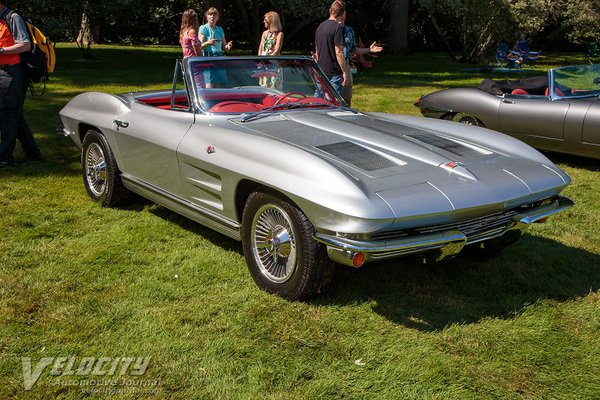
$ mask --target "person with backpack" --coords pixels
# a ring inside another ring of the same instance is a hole
[[[20,65],[20,54],[29,51],[32,47],[29,39],[25,22],[18,14],[10,11],[6,5],[6,0],[0,0],[0,168],[16,165],[13,155],[17,138],[21,141],[25,153],[28,158],[34,160],[40,159],[41,155],[34,138],[24,118],[23,109],[28,82]]]

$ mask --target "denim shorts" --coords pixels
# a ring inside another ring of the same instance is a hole
[[[341,75],[334,75],[328,76],[330,82],[334,88],[338,93],[341,97],[343,91],[343,87],[342,85],[343,79],[343,75],[339,74]]]

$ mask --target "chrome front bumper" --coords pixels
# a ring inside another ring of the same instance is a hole
[[[55,131],[58,135],[62,136],[67,137],[71,136],[73,133],[66,130],[67,129],[63,127],[59,127],[55,129]]]
[[[453,229],[431,233],[411,235],[392,240],[370,241],[354,240],[329,234],[317,233],[313,236],[315,240],[326,245],[329,258],[333,261],[345,265],[354,266],[353,260],[356,254],[363,253],[365,262],[383,260],[411,254],[434,252],[437,260],[452,256],[460,252],[465,245],[484,241],[500,237],[509,232],[513,233],[512,237],[519,237],[531,224],[574,206],[574,201],[562,196],[556,196],[550,203],[524,211],[517,212],[502,229],[492,228],[488,234],[484,233],[477,234],[476,239],[470,240],[461,230]]]

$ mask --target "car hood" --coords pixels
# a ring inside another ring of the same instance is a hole
[[[444,213],[455,210],[494,205],[501,209],[514,207],[539,198],[556,194],[570,181],[568,176],[529,146],[534,159],[517,156],[478,141],[475,134],[455,136],[447,132],[446,127],[456,130],[486,131],[484,138],[488,138],[491,131],[447,122],[429,127],[424,118],[414,119],[408,124],[375,115],[338,112],[303,111],[277,114],[248,122],[235,122],[244,128],[303,149],[326,161],[361,183],[365,190],[378,195],[388,204],[398,218],[414,215],[423,211]]]

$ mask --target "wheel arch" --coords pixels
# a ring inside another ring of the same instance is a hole
[[[84,138],[86,134],[89,130],[93,130],[105,136],[106,136],[102,130],[98,127],[94,125],[81,122],[78,126],[78,135],[81,142],[82,144]]]
[[[270,187],[258,182],[247,179],[242,179],[237,185],[235,195],[235,203],[236,219],[240,224],[242,221],[244,208],[251,193],[259,191],[276,196],[285,201],[293,205],[300,210],[304,212],[292,199],[277,189]]]
[[[495,129],[498,125],[498,111],[503,97],[495,95],[473,87],[466,87],[464,88],[453,88],[437,91],[423,97],[421,108],[431,111],[423,115],[443,119],[452,119],[448,116],[453,116],[459,113],[466,113],[476,117],[486,128]]]
[[[122,167],[123,165],[120,150],[117,144],[115,136],[109,132],[107,132],[96,125],[83,122],[80,122],[77,127],[77,134],[81,143],[83,143],[84,138],[89,130],[92,130],[97,132],[106,138],[113,153],[116,161],[119,172],[122,172]]]

